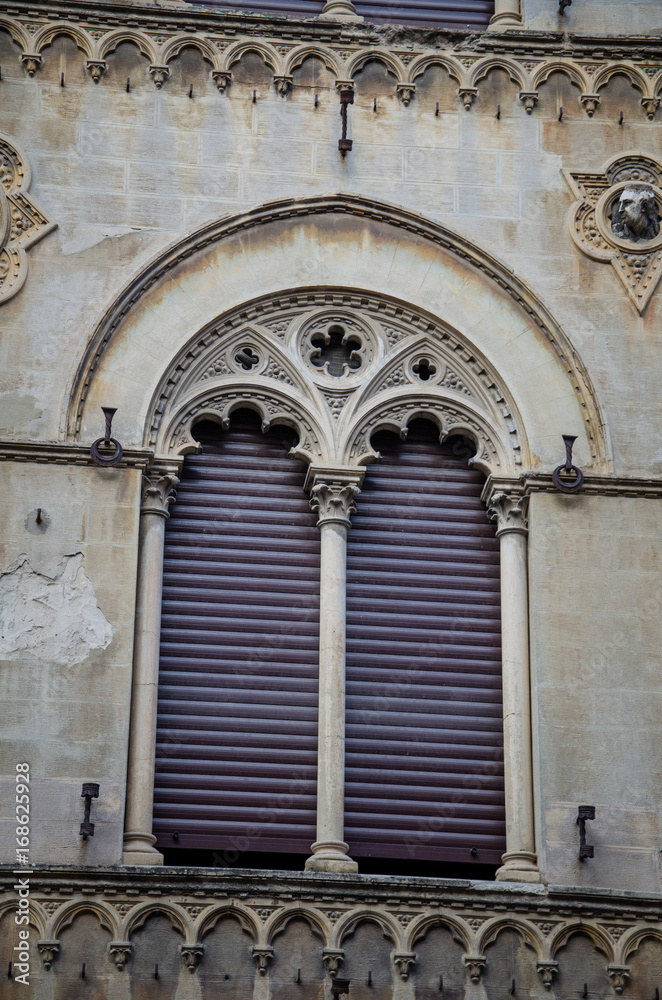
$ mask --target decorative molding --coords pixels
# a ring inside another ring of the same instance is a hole
[[[536,967],[537,971],[541,978],[545,990],[550,990],[553,982],[553,977],[558,974],[559,962],[552,960],[545,961],[538,961]]]
[[[13,140],[0,133],[0,305],[13,297],[24,285],[28,272],[27,250],[55,228],[57,223],[41,210],[28,194],[31,177],[29,164],[26,156]]]
[[[147,470],[143,476],[141,511],[142,516],[148,514],[161,516],[165,518],[169,518],[169,507],[176,497],[176,489],[179,483],[179,479],[177,474],[180,470],[180,466],[164,467],[154,463]]]
[[[203,954],[204,950],[204,945],[200,944],[180,944],[180,954],[189,972],[194,973]]]
[[[256,964],[258,973],[262,976],[266,975],[268,968],[268,964],[274,956],[274,948],[271,946],[261,946],[255,945],[252,949],[252,954]]]
[[[646,153],[633,151],[612,157],[599,172],[562,170],[567,182],[577,199],[568,216],[570,233],[577,247],[587,256],[597,261],[611,263],[639,313],[643,313],[662,276],[662,239],[658,219],[662,209],[662,162]],[[639,234],[628,226],[620,208],[632,194],[640,199],[629,218],[641,219],[642,230]],[[649,200],[654,205],[649,223],[646,214]]]
[[[108,947],[108,950],[118,970],[123,971],[130,956],[132,949],[132,944],[128,941],[111,941]]]
[[[627,477],[587,475],[580,495],[566,496],[567,502],[576,503],[584,496],[594,496],[662,499],[662,478],[648,477]],[[540,492],[553,493],[558,499],[563,496],[554,485],[551,473],[528,473],[519,478],[496,475],[492,475],[487,478],[482,494],[482,500],[488,507],[496,494],[503,492],[510,494],[513,499],[517,497],[527,497]]]
[[[417,957],[415,952],[396,952],[393,956],[393,960],[398,969],[400,976],[403,981],[407,981],[409,977],[411,969],[415,962]]]
[[[310,493],[310,506],[318,516],[318,528],[327,523],[336,523],[350,526],[350,518],[356,511],[356,498],[359,494],[365,470],[353,467],[339,468],[312,466],[308,469],[304,488]]]
[[[44,969],[49,970],[58,953],[59,953],[60,945],[59,941],[55,940],[41,940],[37,942],[37,947],[43,963]]]
[[[329,976],[335,976],[339,970],[339,968],[344,959],[344,952],[342,949],[332,948],[324,948],[322,951],[322,957],[326,971]]]
[[[89,445],[58,442],[13,441],[0,440],[0,461],[32,462],[41,464],[46,463],[65,465],[87,466],[97,469],[99,468],[91,458]],[[153,450],[124,450],[121,461],[111,471],[133,468],[144,469],[153,457]]]
[[[486,963],[485,957],[473,954],[465,954],[463,957],[463,961],[468,971],[471,982],[475,984],[479,983],[480,981],[483,969]]]
[[[509,495],[505,493],[495,493],[491,498],[488,508],[488,515],[489,519],[496,522],[497,526],[496,533],[497,537],[508,532],[526,533],[528,531],[527,510],[528,498],[525,496]]]

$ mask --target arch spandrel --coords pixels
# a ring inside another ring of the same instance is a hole
[[[547,470],[558,462],[560,434],[577,433],[576,458],[583,467],[602,472],[610,468],[608,445],[598,403],[589,378],[565,334],[534,295],[508,269],[460,237],[416,215],[375,202],[340,195],[294,202],[281,202],[211,224],[164,252],[131,282],[101,319],[78,371],[69,411],[69,438],[86,440],[99,423],[99,407],[111,403],[119,408],[114,426],[126,447],[146,445],[155,394],[201,330],[211,330],[232,312],[238,324],[248,319],[254,300],[320,295],[320,304],[330,289],[343,310],[361,309],[364,299],[376,299],[429,320],[429,325],[454,330],[469,354],[477,354],[496,375],[496,389],[507,399],[500,427],[498,411],[485,415],[507,451],[512,439],[506,409],[518,414],[520,437],[528,442],[523,463],[499,470],[507,474],[530,469]],[[337,453],[343,451],[333,411],[341,385],[319,387],[328,404],[315,417],[331,431]],[[427,334],[423,320],[411,331]]]

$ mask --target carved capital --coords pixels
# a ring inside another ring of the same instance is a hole
[[[200,943],[196,944],[184,944],[180,945],[180,953],[190,973],[194,973],[197,967],[199,961],[204,951],[204,946]]]
[[[131,954],[132,946],[130,942],[110,941],[108,948],[109,952],[114,961],[117,968],[120,971],[124,969],[127,961]]]
[[[252,949],[252,954],[257,966],[257,970],[260,975],[265,975],[267,971],[269,961],[273,958],[274,950],[272,946],[259,946],[255,945]]]
[[[403,981],[406,981],[409,977],[410,970],[416,959],[416,953],[412,952],[408,953],[402,952],[404,953],[395,953],[393,957],[394,962],[398,969],[400,976]]]
[[[103,60],[88,59],[86,63],[87,68],[95,84],[98,84],[103,74],[107,68],[107,62]]]
[[[641,98],[641,104],[647,116],[648,120],[653,120],[656,112],[660,105],[661,101],[659,97],[646,96]]]
[[[608,975],[613,988],[618,995],[622,994],[628,983],[630,976],[630,966],[622,965],[609,965],[607,969]]]
[[[525,107],[527,114],[531,114],[538,102],[539,96],[537,91],[520,91],[519,97]]]
[[[340,966],[344,959],[344,951],[339,949],[324,948],[322,952],[322,956],[326,971],[332,977],[336,975]]]
[[[177,487],[179,483],[178,473],[179,469],[175,466],[167,467],[150,466],[143,475],[141,514],[155,514],[167,518],[169,514],[169,505],[175,500]]]
[[[580,100],[586,111],[588,117],[592,117],[599,106],[601,101],[599,94],[593,94],[585,93],[581,95]]]
[[[545,961],[537,961],[537,971],[540,976],[545,989],[550,991],[553,978],[558,972],[558,962],[553,960],[549,960]]]
[[[410,102],[416,91],[416,85],[412,83],[396,83],[396,90],[397,94],[404,105],[407,106]]]
[[[232,78],[232,73],[228,71],[217,70],[213,70],[211,75],[215,82],[219,92],[224,92]]]
[[[482,956],[467,954],[463,954],[463,961],[468,971],[472,983],[479,983],[483,969],[486,964],[486,959]]]
[[[293,77],[290,75],[275,75],[273,79],[276,89],[280,95],[280,96],[285,97],[291,88],[293,81]]]
[[[149,66],[149,71],[158,90],[161,88],[170,75],[170,70],[168,66],[153,64]]]
[[[306,479],[305,488],[309,491],[311,508],[318,514],[318,526],[328,523],[338,523],[350,526],[350,516],[356,511],[356,498],[360,492],[360,487],[366,471],[358,467],[333,467],[310,466]]]
[[[506,532],[515,532],[526,533],[528,529],[527,511],[528,503],[528,497],[522,497],[517,495],[500,492],[494,494],[488,506],[488,517],[497,524],[497,537]]]
[[[49,970],[59,951],[60,945],[59,941],[55,940],[42,940],[37,942],[37,946],[43,963],[44,969]]]
[[[475,87],[460,87],[458,90],[458,94],[464,104],[465,110],[469,111],[471,108],[474,101],[478,94],[478,89]]]
[[[42,58],[40,54],[28,52],[21,55],[21,59],[29,76],[33,77],[42,64]]]

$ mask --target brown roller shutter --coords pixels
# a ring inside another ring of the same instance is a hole
[[[480,498],[483,479],[458,452],[458,440],[440,446],[436,429],[429,423],[414,422],[404,443],[391,434],[379,434],[372,440],[383,459],[369,468],[349,535],[348,558],[346,837],[353,857],[369,856],[440,861],[498,863],[505,847],[502,735],[499,545]]]
[[[370,23],[410,24],[432,28],[446,27],[460,29],[485,30],[494,11],[494,0],[439,0],[433,3],[429,0],[398,0],[391,4],[366,2],[362,0],[354,0],[357,13]],[[298,17],[317,17],[323,9],[325,0],[257,0],[197,0],[198,4],[224,9],[238,9],[260,13],[277,13]]]
[[[303,488],[305,468],[287,455],[293,436],[282,427],[262,436],[256,416],[245,411],[233,417],[231,431],[225,435],[213,424],[197,428],[196,435],[203,445],[202,454],[186,457],[181,481],[166,529],[159,688],[154,830],[161,848],[216,849],[308,853],[315,836],[319,589],[319,532]]]

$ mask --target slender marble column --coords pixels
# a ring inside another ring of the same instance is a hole
[[[502,666],[506,827],[506,852],[502,857],[503,864],[495,876],[499,880],[537,882],[541,880],[535,848],[535,827],[534,823],[529,640],[526,498],[500,492],[493,495],[488,508],[489,517],[497,523],[497,536],[500,540],[502,642]]]
[[[344,839],[345,700],[346,596],[346,555],[347,535],[364,471],[356,467],[330,468],[312,466],[307,474],[306,487],[310,492],[311,507],[317,512],[321,538],[318,760],[317,805],[317,840],[312,846],[313,855],[306,862],[306,870],[334,872],[357,872],[359,866],[347,856],[348,846]]]
[[[127,865],[157,865],[163,863],[163,857],[153,846],[156,841],[152,831],[159,654],[164,538],[168,507],[175,497],[179,467],[152,465],[144,476],[141,513],[134,654],[123,863]]]
[[[495,0],[495,12],[490,21],[489,26],[490,30],[505,30],[511,27],[522,27],[521,0]]]

